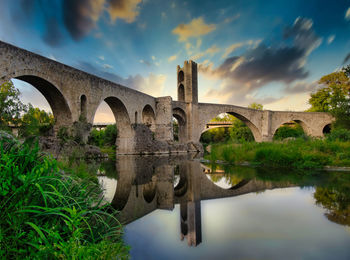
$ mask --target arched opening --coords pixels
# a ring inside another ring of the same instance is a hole
[[[185,94],[184,85],[182,84],[180,84],[178,88],[178,101],[185,101]]]
[[[181,69],[178,73],[178,83],[180,83],[184,81],[184,73]]]
[[[144,199],[147,203],[151,203],[154,199],[156,194],[156,175],[152,176],[152,180],[148,183],[143,185],[143,195]]]
[[[146,126],[150,128],[150,130],[154,132],[155,130],[155,114],[151,106],[150,105],[146,105],[143,110],[142,113],[142,121]]]
[[[115,147],[117,154],[127,154],[133,152],[133,136],[134,136],[129,116],[126,108],[122,101],[115,97],[106,97],[100,104],[98,108],[95,113],[94,122],[94,129],[91,133],[102,130],[106,132],[104,134],[101,132],[100,137],[104,140],[108,140],[108,146]]]
[[[29,75],[23,75],[15,78],[11,79],[10,83],[21,92],[19,97],[21,102],[28,105],[28,110],[21,113],[22,121],[21,126],[12,129],[14,133],[24,136],[35,135],[53,135],[62,126],[70,126],[72,123],[72,117],[70,109],[66,100],[62,93],[53,84],[46,80],[37,76]]]
[[[188,187],[188,180],[186,174],[185,175],[186,170],[186,166],[184,165],[179,165],[176,172],[178,176],[178,180],[176,185],[174,185],[174,193],[176,197],[181,197],[185,195],[187,191]]]
[[[57,126],[66,125],[72,125],[72,117],[70,109],[66,100],[62,93],[50,82],[42,78],[36,76],[28,75],[22,75],[15,78],[27,82],[33,86],[45,97],[49,104],[54,115]]]
[[[220,143],[231,142],[236,143],[247,142],[251,142],[255,140],[260,138],[260,134],[257,128],[247,119],[241,115],[233,112],[229,112],[225,113],[222,113],[215,117],[210,121],[206,125],[205,129],[203,130],[200,138],[200,142],[205,145],[208,145],[214,143]]]
[[[80,121],[86,121],[87,117],[87,99],[85,95],[81,95],[80,100]]]
[[[296,138],[303,137],[305,134],[304,128],[302,126],[302,122],[297,120],[293,121],[290,121],[283,124],[278,127],[274,133],[273,139],[276,140],[282,140],[288,138]]]
[[[324,134],[329,134],[330,133],[332,128],[331,129],[331,124],[326,124],[328,125],[325,125],[322,131],[323,134],[326,135]]]
[[[174,141],[178,141],[178,142],[182,143],[186,142],[186,115],[184,111],[180,108],[174,108],[173,111],[173,131]]]
[[[138,113],[139,112],[135,111],[135,124],[139,123],[138,122]]]

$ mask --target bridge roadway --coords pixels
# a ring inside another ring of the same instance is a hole
[[[116,142],[118,154],[128,154],[167,153],[183,151],[199,151],[203,149],[199,142],[200,136],[212,118],[222,113],[228,113],[242,120],[251,130],[257,142],[266,141],[271,141],[276,129],[284,123],[294,121],[299,122],[308,135],[319,137],[323,136],[323,130],[335,119],[328,113],[310,113],[302,112],[258,110],[232,105],[198,103],[198,85],[197,64],[192,61],[185,61],[183,67],[177,66],[177,85],[178,101],[173,101],[171,97],[154,97],[141,92],[98,77],[28,51],[0,41],[0,84],[13,79],[19,79],[32,85],[41,92],[50,105],[55,119],[55,133],[63,126],[73,130],[79,126],[78,121],[87,125],[81,129],[83,140],[87,140],[96,111],[102,101],[106,102],[113,112],[118,129],[118,135]],[[173,116],[179,120],[179,144],[174,143],[172,120]]]

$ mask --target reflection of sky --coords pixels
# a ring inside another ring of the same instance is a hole
[[[207,178],[211,181],[215,183],[215,185],[216,185],[224,189],[228,189],[232,187],[233,186],[229,183],[229,179],[224,176],[219,180],[216,182],[213,181],[210,174],[206,174]]]
[[[322,208],[314,205],[313,189],[288,188],[284,189],[269,190],[258,194],[254,193],[236,197],[201,202],[202,220],[202,232],[203,242],[195,248],[187,247],[187,241],[180,241],[180,218],[179,205],[172,211],[157,210],[146,216],[126,226],[125,231],[125,240],[131,247],[132,259],[280,259],[350,259],[350,235],[346,227],[328,221]]]
[[[105,176],[99,176],[98,179],[98,181],[103,190],[103,194],[106,201],[111,202],[113,198],[116,191],[117,184],[117,180],[114,178],[109,178]]]

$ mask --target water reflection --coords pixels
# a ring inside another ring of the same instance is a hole
[[[258,193],[270,189],[300,186],[316,186],[314,197],[317,204],[327,209],[325,215],[329,220],[342,225],[350,225],[349,174],[346,178],[340,173],[331,173],[327,174],[321,173],[312,174],[284,173],[255,168],[207,165],[201,163],[198,155],[187,154],[186,156],[165,157],[156,157],[120,156],[114,166],[103,166],[100,179],[106,191],[105,195],[115,208],[120,211],[119,219],[122,223],[126,224],[144,216],[157,209],[168,210],[173,210],[176,203],[180,205],[179,223],[180,227],[180,240],[187,240],[188,246],[198,246],[202,241],[201,201],[220,198],[237,196],[249,193]]]

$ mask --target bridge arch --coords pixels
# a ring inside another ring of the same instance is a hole
[[[69,126],[73,124],[72,116],[72,112],[67,99],[65,97],[59,88],[57,84],[54,83],[47,79],[46,75],[33,71],[24,70],[22,71],[20,70],[8,77],[9,81],[11,78],[20,80],[30,84],[40,92],[45,98],[49,104],[55,119],[55,130],[57,131],[60,126]]]
[[[81,119],[86,120],[87,118],[87,99],[86,94],[85,96],[84,94],[80,96],[80,115]]]
[[[177,107],[173,109],[173,117],[178,121],[179,131],[178,135],[179,137],[179,141],[180,143],[184,143],[186,140],[186,114],[184,110],[178,107]]]
[[[134,132],[131,126],[131,123],[127,109],[123,102],[118,98],[114,96],[109,96],[100,101],[100,105],[104,100],[112,111],[114,116],[118,132],[116,141],[117,151],[118,154],[123,154],[132,152],[133,148],[134,142],[133,143]],[[97,108],[100,106],[97,106],[94,112],[94,116],[96,114]]]
[[[260,142],[262,139],[262,135],[258,127],[250,120],[249,115],[245,115],[244,113],[240,113],[240,111],[236,111],[232,109],[228,109],[224,107],[223,109],[218,109],[213,110],[208,113],[203,113],[205,118],[202,121],[202,127],[200,131],[198,139],[200,138],[201,134],[209,130],[209,129],[206,128],[206,126],[214,117],[219,115],[223,113],[226,113],[235,117],[243,122],[251,131],[256,142]],[[262,112],[257,110],[253,112]],[[245,109],[249,111],[253,109]]]
[[[157,183],[156,177],[157,176],[153,175],[151,181],[143,185],[143,196],[144,200],[148,203],[151,203],[154,199],[156,195],[156,191]]]
[[[293,121],[301,126],[303,130],[306,135],[312,135],[312,128],[303,120],[302,119],[286,118],[286,119],[279,121],[273,128],[271,132],[272,134],[272,136],[274,136],[279,128],[283,125],[292,121]]]
[[[149,127],[151,131],[155,132],[155,125],[156,117],[153,108],[148,104],[146,105],[145,105],[142,111],[142,123]]]

